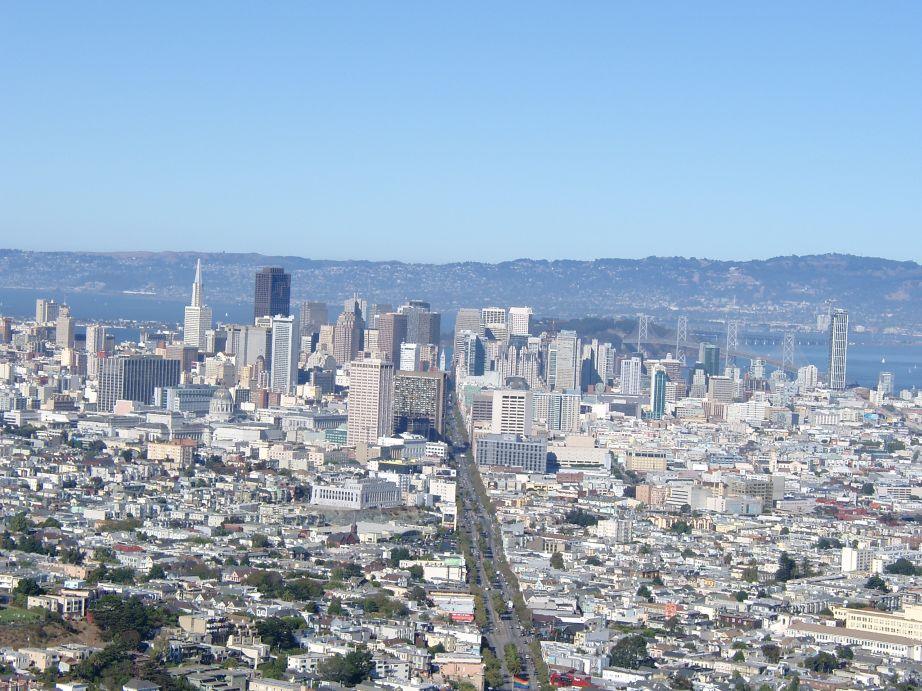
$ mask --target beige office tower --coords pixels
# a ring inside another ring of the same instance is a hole
[[[56,322],[56,344],[62,348],[71,348],[74,343],[74,339],[75,325],[68,306],[61,305]]]
[[[530,332],[530,323],[533,312],[531,308],[527,307],[511,307],[508,312],[507,326],[509,335],[517,335],[528,336]]]
[[[531,391],[523,389],[503,389],[493,391],[491,434],[515,434],[530,435],[532,430],[533,412],[533,400]]]
[[[335,329],[334,325],[324,324],[320,326],[317,350],[328,354],[332,355],[334,351]]]
[[[191,304],[185,307],[184,316],[184,322],[183,341],[184,345],[191,346],[199,350],[206,350],[207,331],[212,327],[212,312],[210,308],[204,305],[204,299],[201,266],[201,262],[197,259],[195,277],[192,292]]]
[[[352,311],[344,311],[337,320],[334,331],[333,355],[338,365],[342,365],[354,359],[360,351],[362,346],[362,333],[364,329],[364,323],[357,308]]]
[[[36,300],[36,315],[35,319],[38,324],[45,324],[57,321],[59,311],[59,305],[53,300],[49,300],[40,298]]]
[[[86,334],[85,349],[88,354],[95,354],[107,352],[107,329],[104,325],[96,324],[89,324],[86,328]]]
[[[375,443],[379,437],[391,434],[393,426],[394,386],[394,363],[378,358],[357,359],[350,363],[350,384],[348,400],[347,427],[347,441],[349,445],[364,443]]]

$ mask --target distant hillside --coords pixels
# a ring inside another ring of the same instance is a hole
[[[709,316],[724,313],[730,308],[761,319],[808,321],[826,299],[846,307],[865,325],[922,325],[922,266],[916,263],[834,254],[735,262],[689,258],[603,259],[590,261],[522,259],[494,264],[465,262],[438,265],[387,261],[336,261],[231,253],[94,253],[0,250],[0,288],[21,288],[110,294],[125,291],[151,291],[164,298],[187,299],[197,257],[203,258],[207,297],[213,301],[244,302],[252,299],[253,271],[264,265],[281,265],[292,273],[293,300],[310,299],[338,303],[354,292],[380,302],[396,305],[409,298],[426,298],[444,312],[463,306],[525,304],[533,307],[537,315],[571,316],[629,314],[644,310],[655,314],[680,309],[692,315]]]

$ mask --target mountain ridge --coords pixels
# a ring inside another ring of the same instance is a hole
[[[150,290],[167,299],[188,299],[196,259],[201,258],[205,268],[206,297],[214,301],[241,302],[251,300],[253,272],[263,265],[280,264],[292,273],[292,300],[313,299],[336,303],[355,292],[375,301],[396,305],[409,298],[427,299],[440,310],[491,304],[529,304],[537,313],[564,316],[673,312],[681,310],[704,316],[733,312],[768,319],[804,321],[829,300],[847,308],[866,324],[915,326],[922,323],[922,265],[912,260],[896,260],[838,253],[815,255],[784,255],[767,259],[734,260],[651,256],[639,259],[601,258],[592,260],[519,258],[500,262],[459,261],[438,264],[397,260],[337,260],[254,253],[171,251],[76,252],[0,249],[0,289],[24,289],[112,293]]]

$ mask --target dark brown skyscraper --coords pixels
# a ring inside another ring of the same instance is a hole
[[[254,320],[260,317],[280,315],[290,316],[290,292],[291,276],[280,267],[265,267],[256,273],[254,299]]]

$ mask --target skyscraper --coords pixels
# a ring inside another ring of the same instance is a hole
[[[554,360],[553,383],[549,382],[554,390],[565,390],[579,388],[579,378],[580,370],[579,365],[580,349],[579,340],[575,331],[562,330],[556,337],[554,347],[555,355]]]
[[[398,434],[406,432],[423,435],[429,439],[434,439],[441,435],[443,430],[446,390],[446,374],[440,371],[416,372],[396,371],[394,390],[394,432]]]
[[[639,396],[642,391],[642,360],[638,357],[632,357],[621,361],[621,392],[626,395]]]
[[[393,312],[389,312],[378,316],[378,351],[381,356],[394,363],[399,362],[401,344],[406,340],[407,328],[407,315]]]
[[[347,416],[347,444],[354,445],[360,443],[375,443],[379,437],[391,434],[393,429],[394,403],[394,364],[378,358],[366,358],[350,362],[350,381]]]
[[[462,354],[458,361],[465,374],[472,376],[482,376],[485,372],[486,354],[483,342],[479,335],[469,331],[465,331],[460,334],[460,338],[462,347]]]
[[[146,355],[138,355],[127,357],[112,357],[101,360],[99,370],[99,387],[97,408],[101,411],[111,412],[118,400],[127,400],[151,405],[155,387],[175,386],[179,384],[181,365],[180,360],[168,359]]]
[[[303,335],[319,332],[321,326],[328,323],[328,306],[324,302],[308,301],[301,302],[300,324]]]
[[[108,351],[107,340],[107,329],[104,325],[96,324],[89,324],[86,328],[86,334],[85,349],[88,354],[96,354]]]
[[[508,318],[507,322],[508,332],[509,336],[517,335],[528,336],[530,332],[530,322],[533,313],[531,307],[511,307],[508,312]]]
[[[881,398],[885,397],[892,396],[894,392],[894,376],[892,372],[886,371],[881,371],[879,374],[877,389],[877,393]]]
[[[456,314],[452,359],[452,364],[455,365],[461,359],[464,346],[464,332],[468,332],[478,334],[482,334],[481,317],[480,310],[473,308],[460,308]]]
[[[183,343],[201,350],[206,350],[206,332],[212,327],[212,312],[210,308],[204,305],[204,298],[200,258],[196,263],[196,268],[190,305],[185,307],[184,320]]]
[[[666,397],[666,386],[668,379],[665,369],[659,366],[656,366],[651,377],[650,417],[654,419],[662,419],[665,411]]]
[[[38,324],[44,324],[54,322],[58,319],[59,306],[53,299],[49,300],[40,298],[36,300],[36,315],[35,319]]]
[[[831,315],[829,331],[829,348],[828,381],[830,390],[843,391],[846,387],[846,368],[848,337],[848,312],[843,309],[834,309]]]
[[[420,348],[419,344],[413,343],[403,343],[400,347],[399,369],[402,371],[416,371],[420,369]]]
[[[524,389],[502,389],[493,391],[493,398],[491,428],[491,434],[516,434],[531,435],[532,425],[534,414],[532,394],[530,390]]]
[[[440,331],[441,325],[440,314],[431,311],[429,303],[421,300],[411,300],[399,308],[399,312],[407,316],[407,326],[405,342],[423,345],[440,343]]]
[[[58,312],[56,323],[56,343],[59,347],[66,348],[72,347],[74,343],[74,337],[75,327],[74,320],[67,305],[62,305]]]
[[[254,320],[260,317],[271,317],[277,315],[290,316],[290,294],[291,276],[280,267],[265,267],[256,273],[255,279],[254,302]]]
[[[711,343],[701,343],[699,346],[699,354],[698,361],[704,365],[705,372],[709,376],[714,376],[722,374],[720,363],[720,347]]]
[[[333,353],[334,358],[338,364],[342,365],[353,360],[362,349],[362,336],[364,328],[364,323],[358,306],[353,304],[353,309],[343,311],[338,318],[334,330]]]
[[[272,344],[270,374],[270,389],[283,394],[293,393],[297,384],[298,361],[300,349],[300,330],[298,317],[277,315],[272,318]]]

